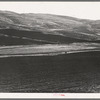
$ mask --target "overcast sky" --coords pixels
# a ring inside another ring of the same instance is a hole
[[[100,2],[0,2],[0,10],[5,10],[12,11],[20,13],[47,13],[52,14],[63,15],[75,17],[80,18],[87,19],[91,19],[95,20],[100,19]]]

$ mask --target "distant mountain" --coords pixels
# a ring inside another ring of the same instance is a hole
[[[36,14],[30,13],[24,14],[19,14],[14,12],[6,11],[0,11],[0,45],[12,45],[29,44],[43,44],[60,43],[65,43],[82,42],[99,42],[100,40],[100,22],[99,20],[93,21],[95,20],[88,20],[75,18],[73,17],[56,15],[48,14]]]

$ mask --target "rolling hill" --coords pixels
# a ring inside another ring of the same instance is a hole
[[[21,14],[9,11],[0,11],[0,45],[17,45],[34,44],[62,44],[78,42],[100,42],[100,23],[99,19],[98,21],[81,19],[76,18],[67,16],[56,15],[48,14],[37,14],[31,13]]]

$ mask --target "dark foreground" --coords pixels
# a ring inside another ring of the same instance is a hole
[[[96,51],[93,52],[83,53],[67,54],[55,56],[48,56],[22,57],[16,57],[0,58],[0,92],[23,92],[42,93],[51,93],[55,92],[74,93],[81,93],[96,92],[94,93],[100,92],[100,52]]]

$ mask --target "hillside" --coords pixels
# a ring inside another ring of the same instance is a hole
[[[14,12],[6,11],[0,11],[0,45],[10,45],[35,44],[63,44],[77,42],[99,42],[100,40],[100,21],[96,21],[90,20],[80,19],[67,16],[54,15],[50,14],[35,14],[31,13],[23,14],[19,14]]]

